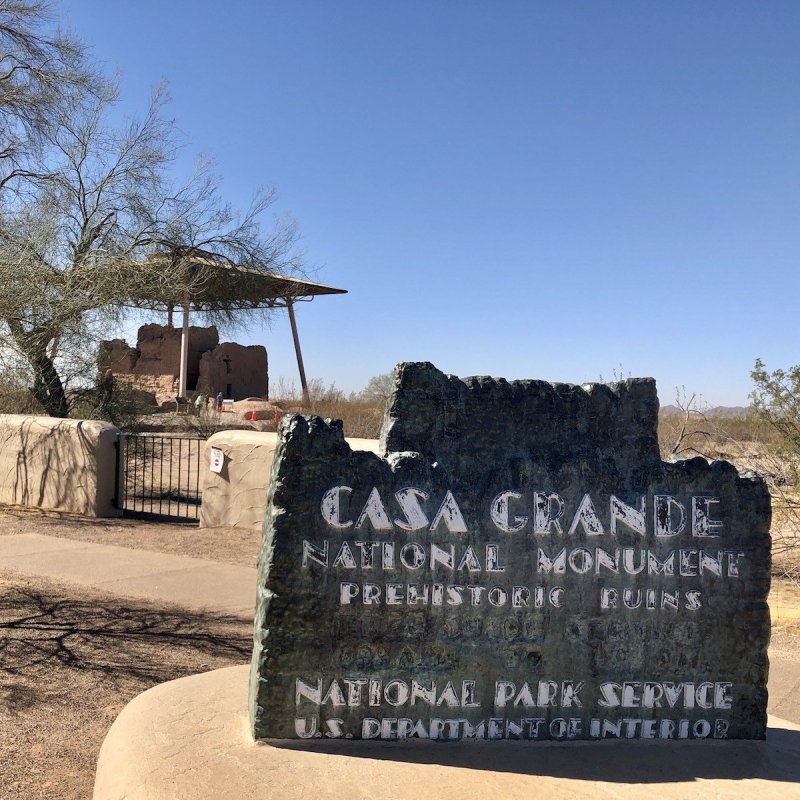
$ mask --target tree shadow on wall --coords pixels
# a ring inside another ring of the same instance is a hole
[[[28,586],[12,586],[0,596],[0,708],[17,713],[46,702],[49,693],[69,693],[69,680],[80,674],[91,675],[94,681],[107,681],[122,693],[137,693],[155,684],[203,671],[248,661],[252,650],[251,625],[241,617],[184,610],[179,608],[169,610],[106,597],[83,599],[60,597],[53,593]]]
[[[94,508],[95,498],[89,490],[93,482],[86,478],[97,473],[96,445],[87,434],[83,420],[72,426],[67,420],[53,428],[44,428],[32,417],[22,422],[16,430],[6,434],[7,441],[5,445],[17,450],[13,477],[9,475],[11,490],[10,502],[24,506],[57,508],[66,507],[89,512]]]

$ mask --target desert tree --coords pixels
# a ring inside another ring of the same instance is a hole
[[[41,0],[0,0],[0,188],[37,168],[36,156],[40,155],[41,134],[50,128],[59,109],[68,98],[90,95],[100,91],[104,81],[88,64],[84,46],[74,38],[52,29],[52,15],[48,3]]]
[[[751,397],[753,411],[774,432],[776,443],[776,451],[784,461],[787,481],[796,484],[800,476],[800,364],[787,370],[779,369],[769,372],[761,360],[757,359],[751,375],[754,385]]]
[[[163,182],[161,174],[170,157],[169,128],[160,115],[161,97],[157,94],[144,118],[117,131],[104,124],[115,95],[113,86],[107,85],[98,97],[77,96],[62,104],[48,125],[40,132],[41,144],[35,167],[5,186],[0,202],[0,309],[5,345],[25,361],[31,372],[33,396],[48,414],[66,416],[70,407],[59,367],[87,352],[94,328],[110,319],[129,287],[135,257],[147,233],[141,207]]]
[[[393,373],[381,373],[370,378],[365,387],[360,393],[360,397],[365,400],[373,402],[383,407],[391,395],[393,387]]]
[[[765,452],[764,463],[760,470],[770,485],[773,504],[773,522],[772,526],[773,552],[780,573],[795,580],[800,579],[800,366],[769,371],[761,360],[757,359],[751,375],[754,386],[751,396],[753,414],[763,423],[770,434],[770,446]]]
[[[272,192],[261,192],[242,216],[220,198],[217,179],[206,162],[184,184],[169,180],[181,142],[174,123],[164,115],[167,98],[163,87],[156,88],[144,116],[117,126],[109,121],[118,96],[115,84],[90,75],[69,82],[42,119],[21,120],[15,129],[29,136],[24,161],[19,154],[5,176],[0,193],[0,350],[6,359],[26,366],[35,402],[48,414],[66,417],[72,404],[68,384],[85,383],[94,377],[94,344],[103,332],[117,327],[127,308],[152,302],[175,303],[194,295],[221,270],[201,268],[203,264],[247,265],[246,275],[293,271],[299,267],[292,222],[276,218],[264,233],[262,218],[275,199]],[[222,297],[218,308],[209,311],[230,316]],[[80,63],[80,48],[64,52],[63,61],[73,51],[76,64]],[[56,77],[47,87],[60,86]],[[243,306],[255,310],[257,302]]]
[[[141,305],[146,307],[149,300],[159,306],[179,306],[193,298],[203,297],[199,310],[205,320],[225,325],[240,321],[243,313],[265,311],[259,279],[265,275],[297,276],[303,272],[302,254],[296,246],[298,238],[295,222],[288,216],[273,216],[268,225],[264,220],[278,197],[272,188],[257,190],[248,208],[242,213],[221,197],[219,177],[213,171],[213,163],[205,159],[198,159],[194,172],[186,182],[162,191],[145,209],[147,258],[151,268],[140,271],[143,282],[131,288],[131,294],[139,296]],[[235,275],[227,268],[236,267]]]

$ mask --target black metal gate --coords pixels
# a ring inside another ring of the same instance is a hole
[[[200,463],[204,438],[196,437],[142,434],[121,434],[118,449],[118,503],[125,516],[174,521],[198,521],[201,503]]]

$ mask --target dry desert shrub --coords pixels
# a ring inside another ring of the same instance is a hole
[[[797,456],[784,447],[785,442],[768,420],[750,410],[742,416],[728,417],[710,414],[699,408],[694,396],[688,398],[680,395],[676,401],[680,413],[659,416],[659,441],[663,459],[672,460],[700,456],[710,459],[724,459],[734,464],[739,470],[758,473],[766,480],[772,499],[772,522],[771,527],[773,566],[773,574],[800,583],[800,488]]]
[[[333,384],[326,386],[320,379],[312,379],[308,385],[311,408],[306,408],[303,403],[302,391],[292,381],[288,382],[281,378],[271,392],[272,400],[288,413],[312,413],[327,418],[342,420],[345,436],[352,438],[378,438],[384,414],[385,399],[378,394],[368,394],[366,391],[347,395]]]

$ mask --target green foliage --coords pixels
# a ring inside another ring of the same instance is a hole
[[[779,369],[769,372],[761,360],[757,359],[751,375],[755,387],[750,396],[754,414],[767,425],[773,434],[777,453],[783,457],[792,483],[797,483],[800,464],[800,364],[787,370]]]
[[[800,467],[800,364],[787,370],[779,369],[770,372],[761,360],[757,359],[751,375],[754,385],[751,397],[753,414],[771,434],[765,461],[766,469],[760,470],[768,482],[772,498],[773,518],[771,530],[773,545],[773,571],[783,577],[800,582]]]

